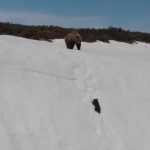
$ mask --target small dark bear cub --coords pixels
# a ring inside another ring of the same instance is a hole
[[[100,114],[101,112],[101,108],[99,104],[98,98],[94,98],[96,99],[93,99],[92,104],[94,105],[95,109],[96,112]]]
[[[73,49],[76,44],[77,49],[80,50],[81,48],[81,40],[82,40],[81,36],[77,31],[73,31],[73,32],[66,35],[65,38],[65,42],[68,49]]]

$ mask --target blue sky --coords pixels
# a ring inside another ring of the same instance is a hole
[[[150,0],[0,0],[0,21],[11,22],[15,23],[39,25],[43,24],[50,25],[56,25],[66,27],[91,27],[100,28],[112,26],[121,27],[126,29],[142,31],[146,32],[150,32]]]

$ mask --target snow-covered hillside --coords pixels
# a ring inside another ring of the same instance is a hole
[[[110,44],[101,42],[89,43],[82,43],[82,51],[66,49],[65,44],[63,40],[55,40],[51,43],[31,40],[9,36],[0,36],[0,149],[3,150],[149,150],[150,148],[150,67],[150,44],[141,43],[133,44],[122,43],[111,41]],[[94,111],[94,107],[91,102],[94,98],[98,98],[101,109],[100,115]]]

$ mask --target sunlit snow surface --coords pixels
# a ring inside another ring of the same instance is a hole
[[[27,39],[4,35],[0,37],[0,150],[150,150],[150,44],[140,43],[134,44],[130,44],[113,41],[109,43],[98,42],[90,43],[82,43],[82,51],[66,49],[65,44],[63,40],[55,40],[51,43],[49,42],[29,40]],[[94,107],[91,102],[94,98],[98,98],[101,109],[100,115],[94,111]]]

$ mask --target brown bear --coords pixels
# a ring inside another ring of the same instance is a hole
[[[68,49],[73,49],[74,47],[75,44],[77,48],[79,51],[81,47],[81,40],[82,40],[81,36],[78,32],[74,31],[70,33],[65,36],[65,42]]]

